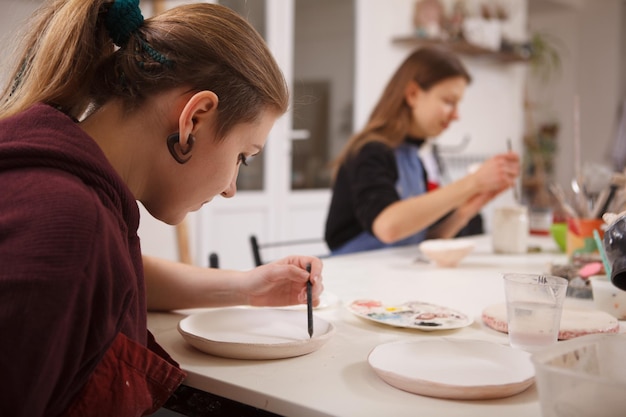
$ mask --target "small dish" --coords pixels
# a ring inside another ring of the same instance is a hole
[[[457,340],[446,338],[441,340],[415,341],[403,341],[388,343],[375,347],[368,356],[368,362],[379,377],[392,386],[408,392],[438,398],[472,400],[501,398],[511,396],[524,391],[534,383],[534,370],[529,353],[502,345],[480,340]]]
[[[234,307],[207,311],[190,315],[179,322],[178,331],[187,342],[203,352],[222,357],[240,359],[275,359],[299,356],[313,352],[325,344],[333,334],[336,328],[330,323],[314,315],[314,333],[310,339],[307,330],[307,315],[305,311],[274,309],[251,309]]]
[[[467,256],[475,247],[475,242],[467,239],[430,239],[420,243],[418,247],[422,254],[440,267],[446,267],[450,268],[455,267],[459,264],[461,260]]]
[[[419,301],[411,301],[395,305],[386,305],[378,300],[355,300],[348,307],[351,312],[360,317],[368,320],[396,327],[400,327],[418,329],[424,331],[447,330],[460,328],[472,325],[473,319],[461,312],[445,307]]]

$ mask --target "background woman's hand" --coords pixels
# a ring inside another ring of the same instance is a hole
[[[248,296],[248,304],[254,306],[280,306],[306,303],[306,282],[310,279],[312,283],[313,306],[319,305],[319,297],[323,290],[322,268],[323,264],[319,258],[308,256],[290,256],[277,261],[260,266],[246,272],[246,277],[242,281],[241,291]],[[306,271],[307,263],[311,265],[311,274]]]
[[[475,172],[471,174],[475,179],[477,188],[476,192],[500,192],[514,185],[516,180],[520,173],[520,160],[518,155],[514,151],[496,155],[483,162]]]

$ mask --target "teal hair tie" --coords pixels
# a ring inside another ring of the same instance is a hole
[[[108,12],[106,17],[105,24],[111,38],[115,44],[121,47],[125,46],[128,42],[131,35],[139,29],[142,25],[144,20],[139,7],[139,0],[115,0]]]

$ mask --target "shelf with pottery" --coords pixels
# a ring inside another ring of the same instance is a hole
[[[463,40],[445,40],[426,38],[409,35],[409,36],[396,37],[391,41],[395,44],[415,47],[426,46],[438,46],[447,48],[458,54],[473,57],[481,57],[492,59],[502,63],[528,62],[529,58],[515,52],[502,51],[498,51],[482,47]]]

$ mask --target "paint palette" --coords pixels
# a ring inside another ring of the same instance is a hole
[[[355,300],[348,307],[351,312],[360,317],[368,320],[396,327],[400,327],[417,329],[425,331],[446,330],[461,328],[472,324],[473,319],[461,312],[446,307],[419,301],[410,301],[399,304],[385,304],[377,300]]]

